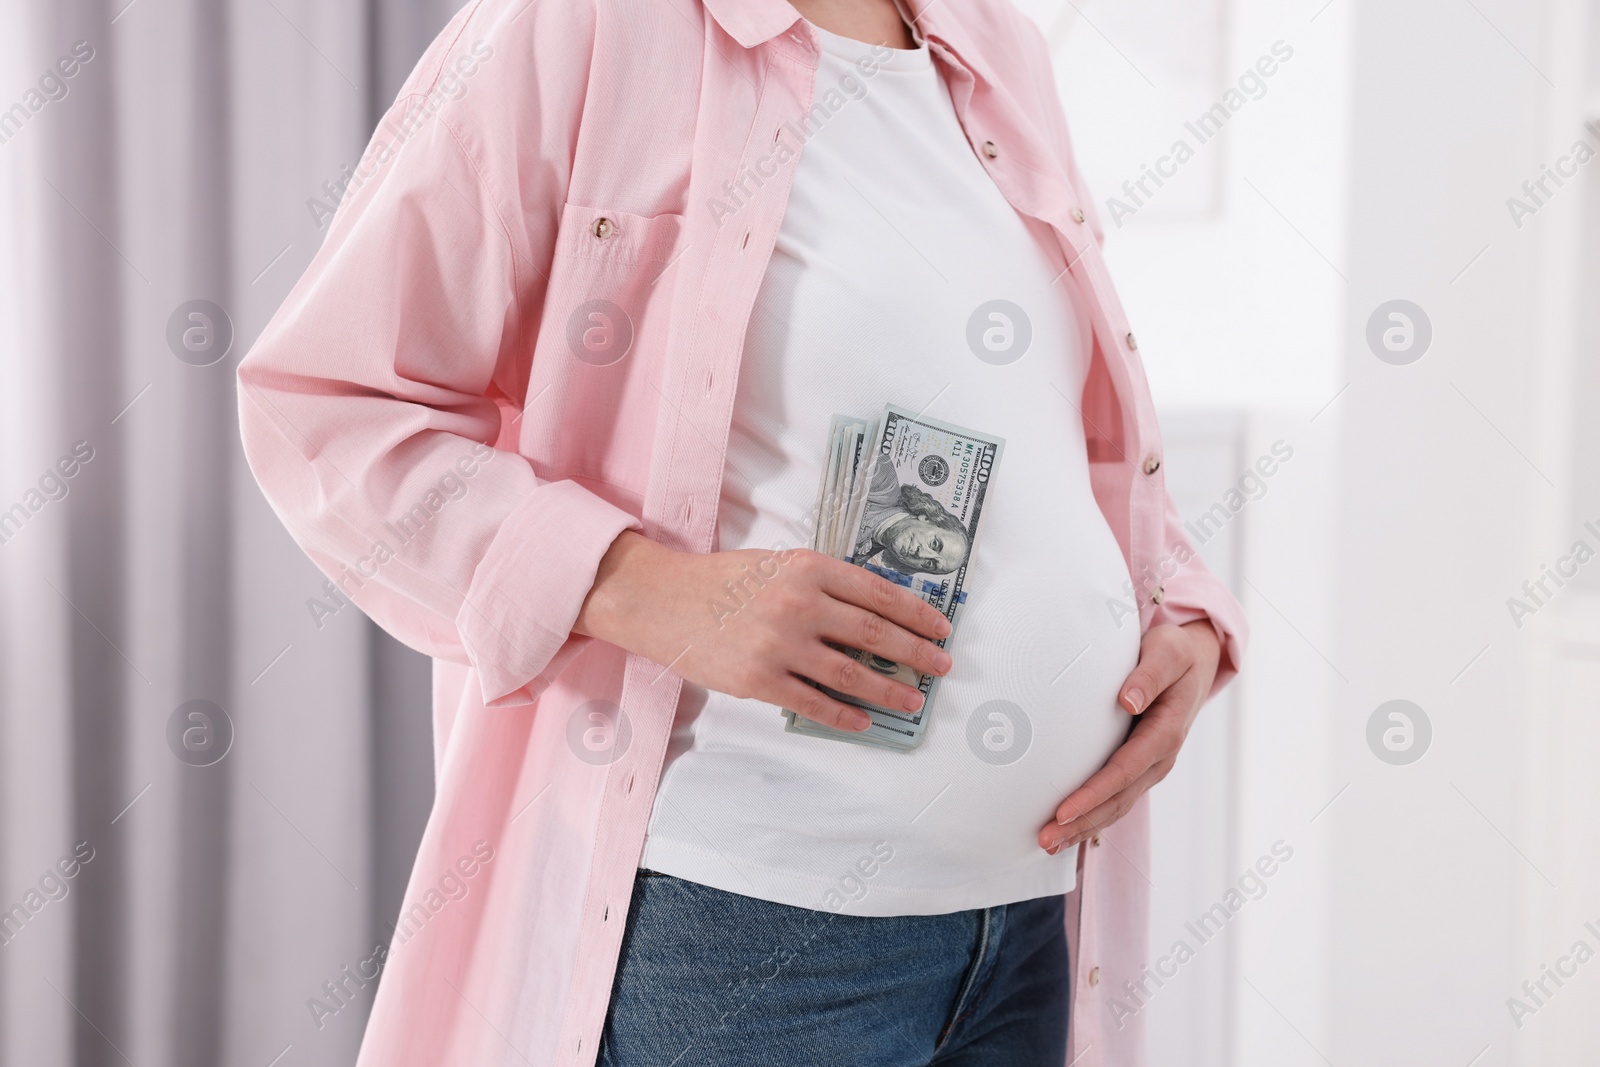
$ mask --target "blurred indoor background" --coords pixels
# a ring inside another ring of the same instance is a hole
[[[1255,635],[1245,673],[1200,719],[1176,771],[1154,794],[1152,965],[1169,978],[1126,1004],[1149,1022],[1153,1067],[1588,1064],[1599,1047],[1600,864],[1600,561],[1600,421],[1600,2],[1577,0],[1022,0],[1054,47],[1062,96],[1166,429],[1169,482],[1205,556],[1247,605]],[[237,439],[233,369],[316,251],[345,176],[411,65],[457,5],[446,0],[0,0],[0,912],[22,905],[26,920],[0,921],[0,1067],[54,1064],[282,1067],[353,1063],[373,987],[328,1016],[307,1005],[386,943],[433,794],[428,664],[351,609],[321,610],[323,578],[291,542],[249,476]],[[1194,955],[1159,963],[1182,940]]]

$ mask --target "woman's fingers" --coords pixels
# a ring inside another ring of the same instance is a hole
[[[864,650],[922,673],[942,675],[948,672],[952,664],[951,656],[936,644],[905,629],[881,615],[852,605],[832,601],[824,610],[819,623],[819,634],[823,638],[848,647]]]
[[[1124,790],[1153,765],[1158,755],[1151,749],[1142,748],[1130,753],[1133,743],[1132,738],[1114,753],[1108,763],[1093,775],[1084,784],[1063,800],[1056,810],[1057,829],[1053,832],[1059,835],[1059,828],[1074,824]]]
[[[818,642],[798,656],[792,669],[798,675],[824,684],[837,691],[885,708],[914,712],[921,708],[924,698],[915,686],[891,678],[864,665],[854,658]]]
[[[936,608],[901,586],[862,568],[823,557],[819,586],[830,599],[819,619],[819,636],[842,645],[867,651],[921,673],[944,675],[952,666],[952,657],[934,642],[949,634],[951,624]]]
[[[950,623],[941,612],[909,590],[863,568],[818,554],[823,568],[819,583],[823,591],[836,600],[854,605],[899,626],[933,640],[940,640],[951,632]]]
[[[1106,764],[1058,806],[1055,817],[1059,826],[1071,826],[1135,783],[1152,768],[1168,758],[1175,758],[1183,740],[1183,731],[1176,717],[1167,712],[1139,719],[1125,742],[1112,755]]]
[[[866,729],[871,723],[870,717],[862,710],[833,699],[792,674],[787,674],[778,679],[764,696],[770,702],[793,711],[798,715],[823,725],[852,732]]]
[[[1040,829],[1038,839],[1041,847],[1052,851],[1084,839],[1121,818],[1138,799],[1171,771],[1200,702],[1199,687],[1210,684],[1202,669],[1197,672],[1193,643],[1182,627],[1165,625],[1152,628],[1141,643],[1140,661],[1121,689],[1118,701],[1131,713],[1140,716],[1125,741],[1098,772],[1060,803],[1056,811],[1056,822]]]
[[[918,674],[945,675],[951,668],[951,657],[935,643],[950,633],[949,623],[939,611],[906,589],[876,574],[810,550],[797,550],[772,571],[773,555],[748,549],[688,558],[686,576],[666,599],[662,613],[668,625],[656,625],[648,654],[659,663],[671,663],[687,681],[736,696],[770,702],[820,724],[856,731],[871,725],[867,713],[849,701],[905,712],[918,712],[925,701],[916,684]],[[682,646],[682,624],[705,599],[706,589],[715,608],[711,622],[695,627],[687,647]],[[860,649],[895,666],[892,675],[875,669],[872,658],[847,655],[839,649]],[[841,702],[807,682],[813,681],[846,698]]]
[[[1142,645],[1138,664],[1125,681],[1119,693],[1118,702],[1133,715],[1143,712],[1157,696],[1173,685],[1191,666],[1192,656],[1177,626],[1170,626],[1170,634],[1162,627],[1157,627],[1148,632]]]
[[[1050,824],[1039,832],[1039,844],[1049,852],[1085,839],[1118,821],[1140,797],[1162,779],[1170,765],[1165,768],[1159,763],[1149,768],[1126,787],[1109,797],[1106,801],[1063,826]]]

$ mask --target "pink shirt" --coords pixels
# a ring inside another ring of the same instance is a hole
[[[362,1066],[592,1064],[598,1047],[632,885],[682,681],[661,666],[570,630],[603,554],[625,527],[687,552],[711,550],[743,335],[784,211],[801,124],[813,103],[817,43],[787,0],[474,0],[433,44],[374,135],[321,251],[239,368],[241,429],[249,462],[276,512],[315,563],[388,632],[433,656],[437,794],[359,1060]],[[1159,429],[1132,335],[1101,258],[1102,231],[1075,167],[1044,41],[1031,22],[1003,0],[913,0],[917,25],[944,69],[967,139],[1013,207],[1050,224],[1087,304],[1096,345],[1081,404],[1095,497],[1128,561],[1136,588],[1109,610],[1140,626],[1209,617],[1225,641],[1217,687],[1235,675],[1248,632],[1238,604],[1195,557],[1164,487]],[[1067,923],[1075,988],[1070,1061],[1081,1067],[1143,1064],[1140,1018],[1118,1019],[1109,1000],[1145,966],[1149,822],[1143,802],[1084,853]],[[597,754],[584,736],[610,721],[615,747]]]

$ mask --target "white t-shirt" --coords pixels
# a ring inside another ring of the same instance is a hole
[[[1140,628],[1127,618],[1120,628],[1107,602],[1123,600],[1129,570],[1091,491],[1079,405],[1091,346],[1090,328],[1050,227],[1016,212],[999,192],[966,139],[928,47],[894,51],[819,31],[822,44],[813,115],[776,247],[752,312],[736,396],[718,518],[718,549],[805,547],[833,412],[872,417],[888,402],[1006,440],[1002,461],[988,491],[964,604],[948,647],[955,666],[939,683],[922,747],[901,753],[788,733],[778,706],[685,684],[640,866],[733,892],[796,906],[869,915],[934,914],[1020,901],[1073,889],[1076,851],[1046,855],[1036,837],[1062,799],[1104,764],[1131,726],[1115,695],[1137,661]]]

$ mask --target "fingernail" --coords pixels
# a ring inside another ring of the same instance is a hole
[[[949,635],[953,629],[953,625],[947,618],[941,617],[939,625],[936,631],[937,635],[942,638]]]
[[[872,723],[870,716],[863,712],[856,715],[851,721],[852,727],[858,731],[864,730],[870,727]]]
[[[1052,855],[1058,854],[1061,850],[1064,844],[1062,841],[1058,841],[1053,845],[1046,849],[1047,854]]]
[[[907,694],[903,700],[903,704],[907,711],[915,712],[923,705],[923,698],[920,693],[915,692]]]
[[[953,663],[952,657],[946,652],[940,650],[935,652],[933,659],[935,670],[942,672],[947,671]]]
[[[1144,694],[1139,689],[1130,689],[1127,693],[1127,698],[1131,711],[1135,713],[1139,712],[1143,708],[1145,700]]]

